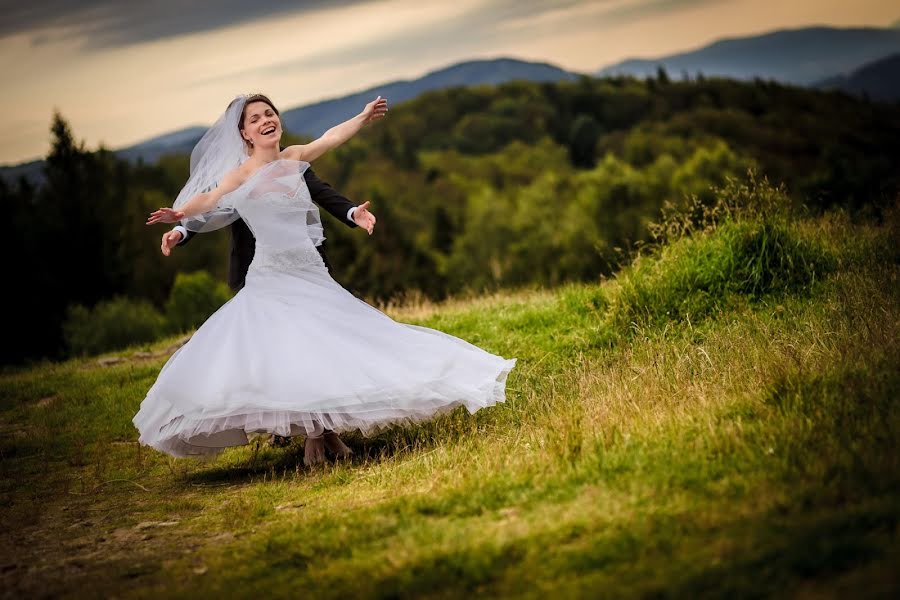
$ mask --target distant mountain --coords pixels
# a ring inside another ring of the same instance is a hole
[[[189,152],[206,131],[207,126],[195,126],[157,136],[124,149],[116,151],[117,156],[134,162],[140,158],[149,163],[155,162],[161,156],[168,153],[172,153],[174,149],[185,149]]]
[[[461,63],[428,74],[421,78],[410,81],[397,81],[373,87],[355,94],[282,112],[282,120],[286,129],[295,133],[318,136],[332,126],[342,121],[360,109],[377,95],[385,96],[394,104],[410,100],[427,91],[459,86],[484,85],[494,85],[516,80],[551,82],[576,79],[579,75],[545,63],[528,62],[511,59],[497,59]]]
[[[285,129],[296,134],[315,136],[355,114],[369,101],[379,94],[389,99],[392,105],[414,98],[427,91],[466,85],[499,84],[515,80],[542,81],[551,82],[576,79],[582,75],[563,70],[551,64],[502,59],[464,62],[429,73],[419,79],[396,81],[377,86],[351,95],[282,111],[281,116]],[[175,153],[189,153],[207,128],[202,126],[195,126],[164,134],[116,151],[117,156],[133,161],[142,159],[146,162],[155,162],[161,155]],[[38,160],[18,165],[0,168],[0,177],[12,181],[22,175],[36,182],[41,181],[43,161]]]
[[[815,87],[822,89],[837,90],[842,90],[855,95],[866,95],[873,100],[882,101],[900,101],[900,52],[865,65],[846,76],[837,76],[829,78],[817,83]]]
[[[194,126],[152,138],[129,147],[114,151],[118,157],[134,162],[140,159],[148,163],[153,163],[163,155],[178,152],[189,153],[208,127]],[[0,177],[9,182],[15,182],[22,176],[34,184],[41,184],[44,179],[43,169],[44,161],[40,159],[12,166],[0,166]]]
[[[21,176],[34,184],[40,184],[43,180],[43,170],[44,160],[39,159],[12,166],[8,166],[0,167],[0,177],[8,182],[17,182]]]
[[[528,62],[511,59],[496,59],[465,62],[429,73],[419,79],[395,81],[377,86],[346,96],[281,111],[281,118],[284,128],[292,133],[317,137],[333,126],[345,120],[357,112],[377,95],[387,97],[393,105],[412,99],[425,92],[450,87],[478,85],[495,85],[515,80],[550,81],[571,80],[581,76],[545,63]],[[117,151],[120,156],[135,160],[139,157],[150,163],[164,153],[189,152],[205,131],[205,127],[192,127],[153,138],[136,145]]]
[[[792,30],[782,30],[756,36],[721,40],[696,50],[652,59],[633,59],[603,68],[596,73],[601,76],[623,74],[644,77],[656,74],[658,66],[663,66],[671,77],[676,78],[685,72],[693,76],[699,73],[709,76],[720,76],[745,80],[757,77],[801,85],[811,85],[840,73],[849,73],[865,64],[900,51],[900,31],[896,28],[862,28],[844,29],[816,27]]]

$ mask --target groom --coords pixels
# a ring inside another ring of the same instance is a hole
[[[318,178],[310,166],[303,174],[312,200],[350,228],[359,226],[372,235],[376,219],[368,209],[369,201],[357,206],[336,191],[327,183]],[[243,220],[237,220],[231,226],[231,247],[229,263],[228,285],[235,293],[244,286],[247,273],[255,252],[255,240],[249,228]],[[304,463],[308,465],[324,462],[324,453],[325,447],[338,458],[347,458],[352,451],[343,443],[335,432],[326,430],[323,436],[316,438],[307,438],[305,449]],[[195,235],[179,225],[162,235],[161,250],[164,256],[169,256],[174,247],[186,244]],[[321,244],[317,249],[330,271],[330,266]],[[284,439],[277,435],[274,440],[280,444],[284,443]]]

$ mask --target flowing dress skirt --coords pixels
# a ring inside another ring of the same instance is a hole
[[[494,355],[460,339],[432,329],[398,323],[350,294],[332,279],[324,265],[317,261],[293,272],[251,268],[246,286],[209,318],[167,362],[133,420],[140,433],[140,442],[177,457],[215,454],[225,447],[248,443],[247,433],[271,433],[284,436],[320,434],[325,429],[369,433],[390,424],[419,422],[462,405],[472,412],[505,400],[505,381],[516,361]]]

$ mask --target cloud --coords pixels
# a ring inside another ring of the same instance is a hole
[[[81,39],[86,47],[97,49],[125,46],[193,33],[214,30],[281,14],[315,11],[323,8],[359,4],[362,0],[307,0],[302,3],[280,0],[219,0],[212,2],[197,0],[155,0],[151,2],[123,2],[119,0],[36,0],[28,3],[17,0],[1,0],[0,8],[4,18],[0,21],[0,38],[25,32],[32,33],[32,42],[39,45],[72,38]]]
[[[609,12],[608,16],[623,20],[627,19],[631,20],[663,15],[698,5],[709,4],[718,4],[722,0],[641,0],[624,4]]]
[[[611,26],[615,24],[668,13],[697,4],[709,3],[717,0],[593,0],[595,1],[540,3],[540,10],[521,11],[510,19],[498,22],[498,28],[502,30],[517,31],[528,29],[542,29],[562,27],[580,27],[603,25]]]
[[[37,0],[30,2],[19,0],[0,0],[0,9],[4,16],[0,24],[0,38],[28,32],[34,45],[43,45],[65,40],[79,40],[85,48],[98,50],[132,45],[195,33],[210,31],[280,15],[310,13],[322,10],[371,4],[371,0],[306,0],[301,3],[283,0],[155,0],[151,2],[123,2],[119,0]],[[478,29],[491,25],[513,24],[512,29],[552,22],[573,24],[579,16],[604,15],[618,20],[642,17],[709,0],[485,0],[467,25]],[[411,2],[411,6],[420,6],[429,2]],[[390,22],[391,16],[385,15],[385,22]]]

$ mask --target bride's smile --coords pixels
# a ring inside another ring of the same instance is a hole
[[[270,146],[277,146],[283,132],[278,114],[266,102],[247,103],[242,130],[244,138],[251,147],[256,147],[261,145]]]

